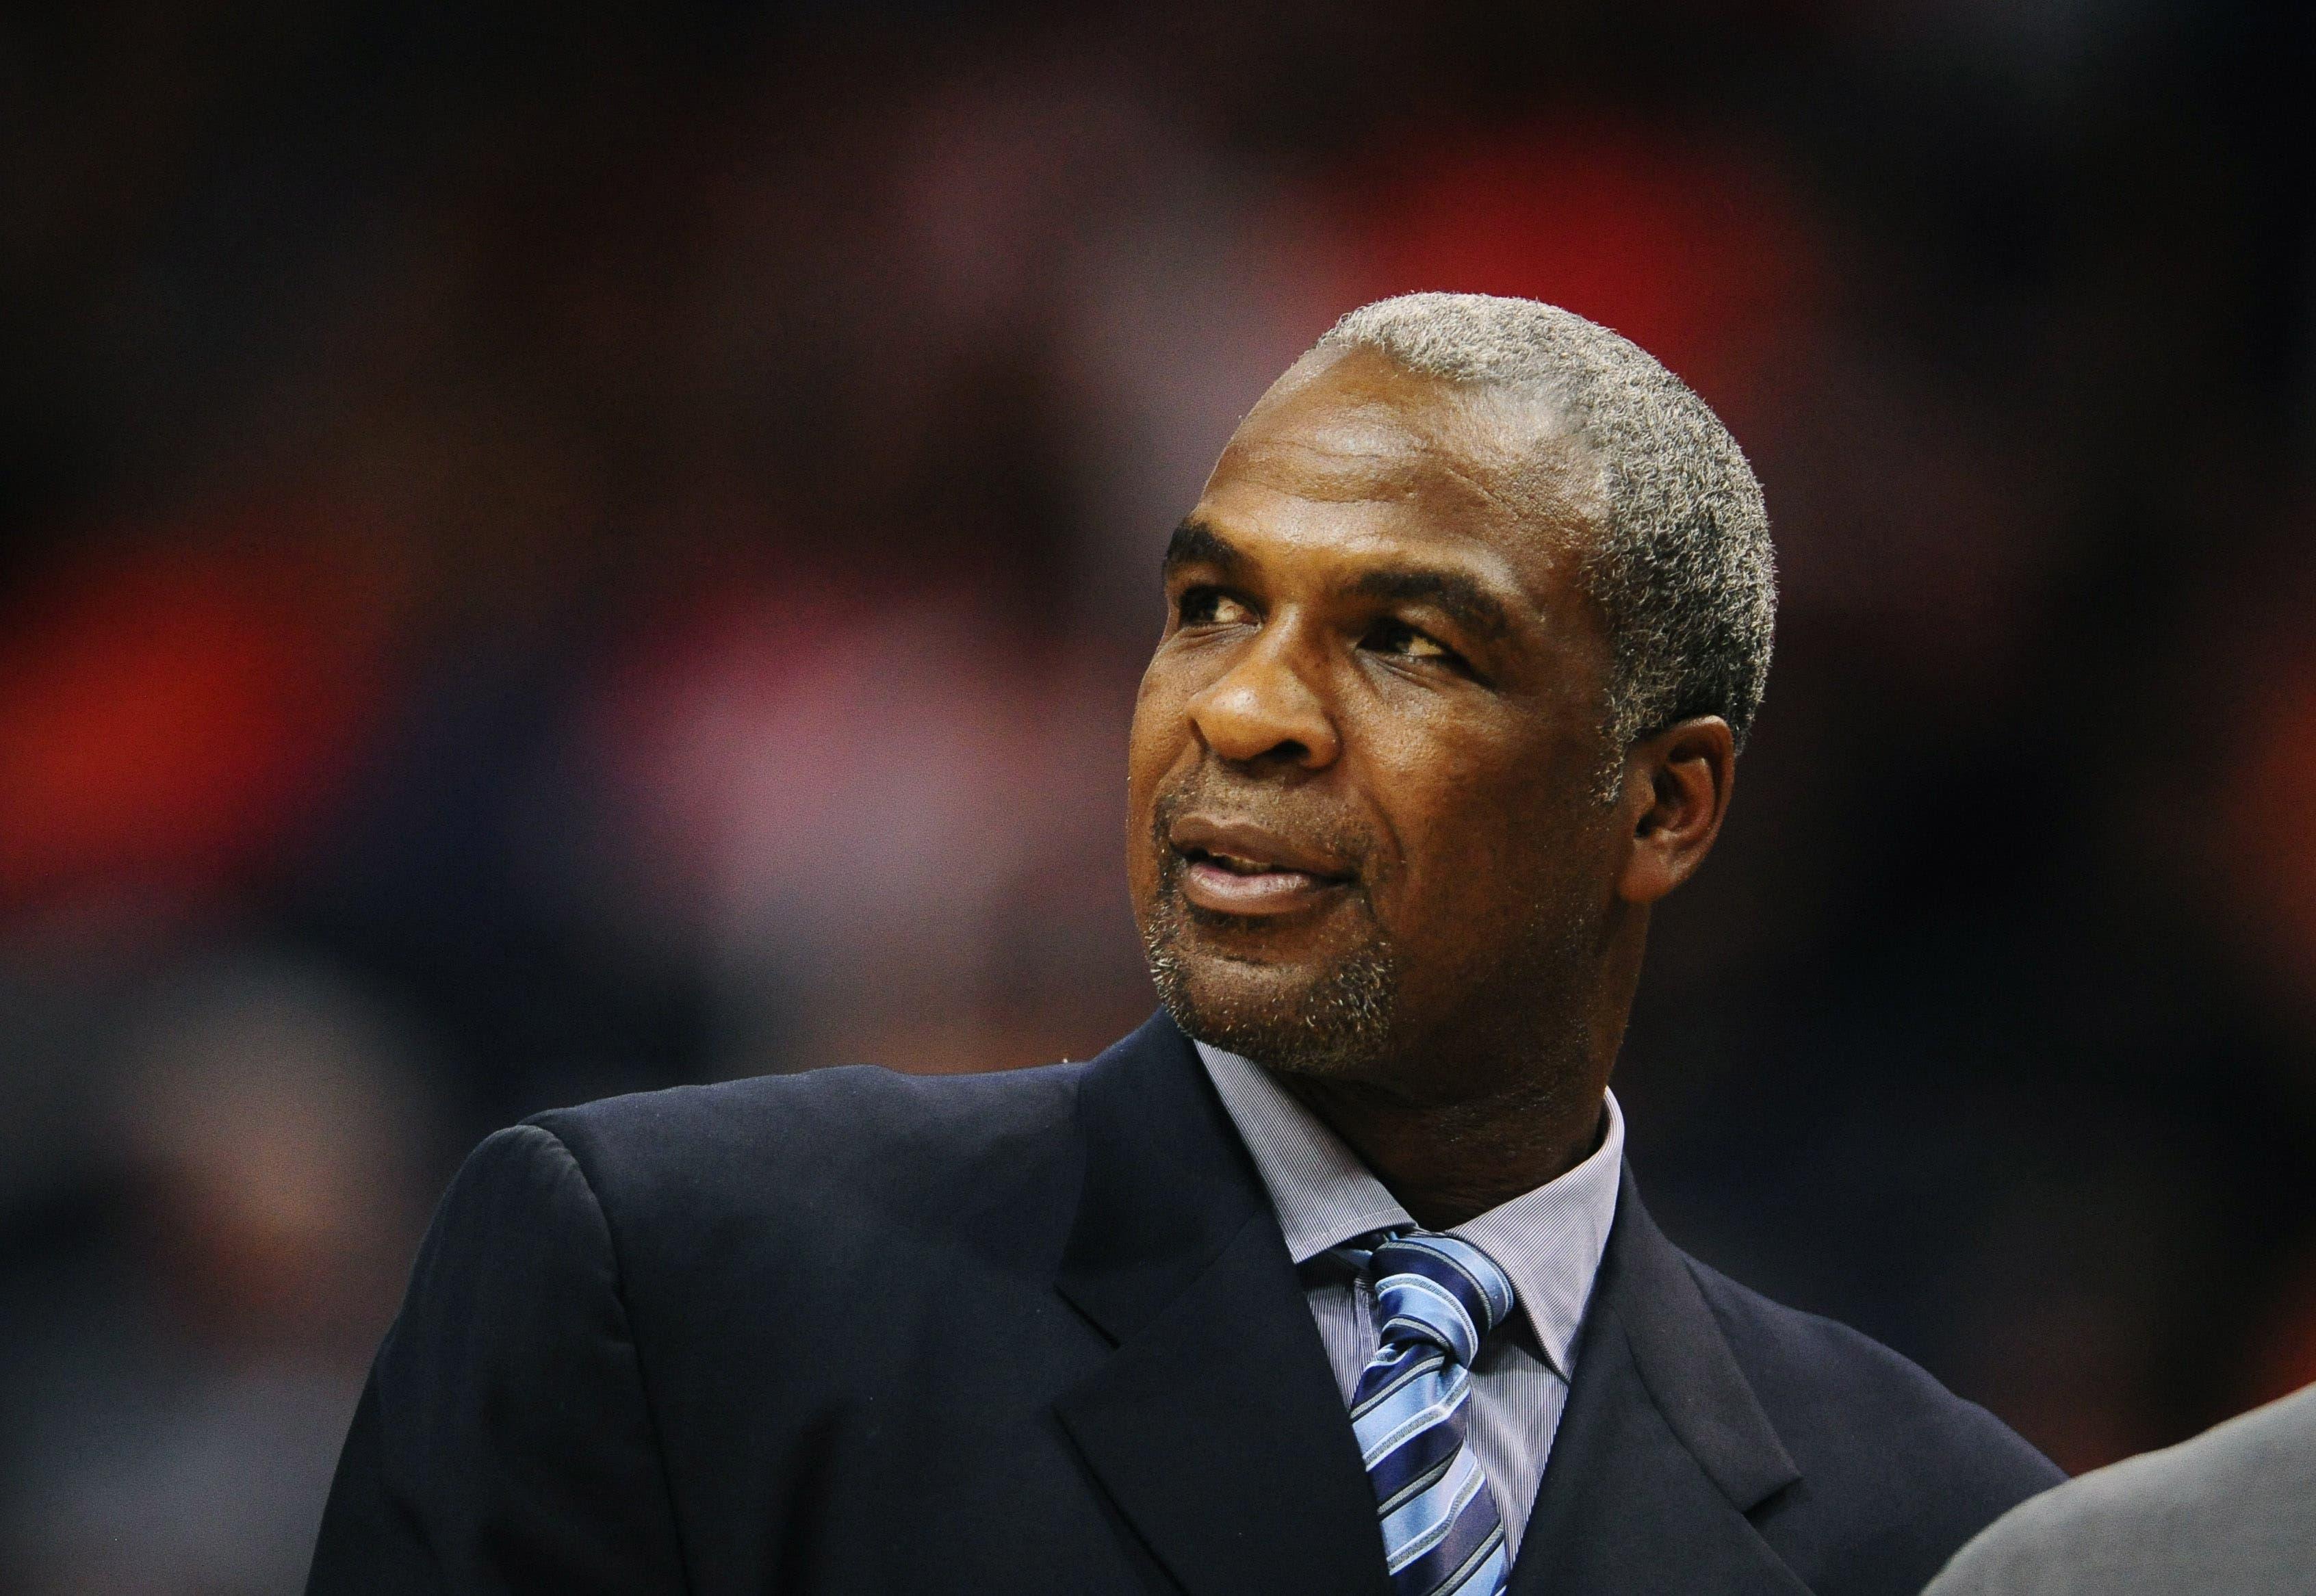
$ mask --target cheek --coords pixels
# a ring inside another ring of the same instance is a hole
[[[1445,933],[1510,922],[1525,915],[1560,864],[1572,820],[1553,799],[1560,782],[1545,752],[1523,740],[1439,742],[1410,740],[1403,745],[1379,750],[1387,762],[1377,771],[1376,784],[1400,852],[1399,868],[1385,896],[1407,929]]]
[[[1169,684],[1146,676],[1137,695],[1128,731],[1127,775],[1130,807],[1137,811],[1145,808],[1181,737],[1183,720],[1180,709],[1180,694],[1171,691]]]
[[[1127,860],[1129,889],[1139,901],[1154,888],[1157,868],[1152,836],[1154,805],[1164,777],[1178,759],[1184,741],[1182,696],[1171,682],[1160,678],[1154,670],[1143,680],[1129,727],[1127,753]]]

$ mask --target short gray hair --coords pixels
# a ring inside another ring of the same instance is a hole
[[[1370,348],[1409,371],[1453,382],[1539,391],[1552,400],[1599,461],[1608,508],[1605,526],[1582,563],[1587,591],[1605,614],[1614,661],[1606,727],[1618,753],[1638,739],[1692,715],[1723,716],[1741,748],[1763,693],[1770,660],[1776,598],[1773,557],[1763,494],[1741,449],[1708,406],[1658,361],[1625,337],[1565,309],[1528,299],[1427,291],[1385,299],[1347,313],[1318,343],[1317,349]]]

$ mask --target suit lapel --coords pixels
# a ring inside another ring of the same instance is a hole
[[[1800,1475],[1763,1412],[1684,1261],[1650,1221],[1627,1167],[1621,1184],[1617,1212],[1578,1350],[1570,1398],[1510,1583],[1510,1596],[1579,1596],[1675,1588],[1695,1596],[1794,1596],[1807,1590],[1754,1529],[1745,1514]]]
[[[1260,1180],[1187,1039],[1162,1015],[1087,1066],[1079,1109],[1088,1172],[1056,1286],[1118,1348],[1105,1366],[1056,1403],[1059,1417],[1101,1486],[1168,1572],[1194,1596],[1242,1596],[1295,1590],[1385,1593],[1382,1547],[1373,1502],[1339,1393]]]

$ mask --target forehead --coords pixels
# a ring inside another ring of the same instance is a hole
[[[1237,530],[1284,540],[1307,555],[1406,552],[1496,566],[1520,588],[1555,587],[1596,522],[1601,496],[1596,463],[1548,399],[1469,388],[1408,372],[1370,351],[1311,356],[1282,378],[1234,432],[1201,496],[1200,514]]]

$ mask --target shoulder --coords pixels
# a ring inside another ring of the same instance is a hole
[[[2065,1592],[2123,1589],[2171,1590],[2212,1583],[2243,1592],[2297,1589],[2316,1552],[2316,1386],[2228,1422],[2187,1442],[2094,1471],[2016,1509],[1963,1549],[1932,1588],[1940,1596],[2034,1591]]]
[[[1861,1419],[1900,1424],[1923,1455],[2040,1489],[2062,1477],[2054,1467],[1987,1410],[1954,1395],[1920,1367],[1886,1346],[1834,1320],[1778,1304],[1693,1259],[1688,1266],[1761,1400],[1789,1440],[1809,1447],[1860,1439]]]
[[[871,1142],[896,1146],[995,1141],[1051,1127],[1070,1118],[1083,1065],[1066,1064],[979,1075],[914,1075],[874,1066],[847,1066],[619,1096],[537,1114],[525,1123],[543,1128],[575,1150],[607,1157],[690,1147],[761,1152],[766,1145],[806,1138],[831,1152],[821,1139],[834,1132],[845,1143]]]
[[[979,1203],[962,1199],[1058,1190],[1076,1178],[1075,1103],[1083,1065],[1061,1065],[981,1076],[913,1076],[876,1067],[845,1067],[617,1097],[536,1115],[512,1136],[552,1138],[600,1207],[615,1237],[713,1243],[736,1225],[815,1222],[865,1226],[920,1217],[946,1226]]]
[[[2060,1471],[1986,1409],[1956,1396],[1912,1361],[1846,1325],[1774,1302],[1692,1259],[1688,1264],[1769,1420],[1792,1455],[1802,1478],[1764,1509],[1761,1527],[1776,1539],[1777,1528],[1819,1543],[1824,1589],[1861,1583],[1867,1565],[1907,1569],[1905,1590],[1917,1589],[1954,1549],[2001,1513],[2062,1480]]]

